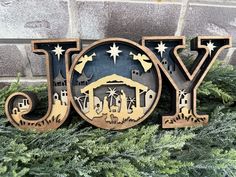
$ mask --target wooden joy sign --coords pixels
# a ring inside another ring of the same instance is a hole
[[[18,128],[25,130],[33,129],[39,131],[46,131],[60,127],[68,117],[72,105],[79,115],[85,120],[95,126],[106,129],[118,130],[132,127],[138,124],[148,117],[157,106],[161,94],[162,86],[162,78],[165,77],[169,82],[172,87],[173,93],[173,109],[171,113],[162,117],[162,128],[170,128],[203,125],[208,123],[208,115],[198,115],[196,109],[196,90],[209,70],[214,61],[223,49],[231,47],[231,37],[219,37],[201,36],[192,40],[191,45],[191,49],[197,51],[198,55],[190,72],[186,67],[181,58],[178,54],[178,50],[185,48],[185,38],[172,36],[154,36],[150,37],[143,37],[141,45],[130,40],[119,38],[109,38],[95,42],[82,50],[80,40],[74,39],[48,40],[38,40],[32,41],[32,47],[34,53],[46,56],[46,64],[48,91],[48,109],[46,114],[42,117],[33,117],[28,115],[36,107],[36,95],[30,92],[20,92],[14,93],[7,98],[5,106],[5,110],[7,117],[12,124]],[[72,57],[75,53],[77,57]]]

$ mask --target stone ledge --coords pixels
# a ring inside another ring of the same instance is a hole
[[[39,86],[43,84],[45,83],[39,83],[41,82],[37,83],[28,82],[24,83],[26,82],[22,82],[21,81],[20,86],[24,87],[31,86]],[[2,88],[10,86],[11,83],[1,83],[0,81],[0,89],[2,89]]]

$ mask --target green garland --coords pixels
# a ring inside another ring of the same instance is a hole
[[[210,114],[210,121],[208,126],[202,127],[171,130],[162,130],[155,122],[161,118],[159,112],[165,112],[161,107],[157,108],[157,112],[143,124],[131,129],[119,132],[109,131],[92,127],[72,114],[71,118],[72,123],[57,130],[46,133],[24,132],[17,130],[8,123],[3,112],[4,101],[9,94],[16,91],[22,90],[18,81],[9,87],[3,88],[0,93],[0,176],[22,176],[67,177],[65,176],[100,177],[172,177],[172,176],[181,177],[189,176],[194,177],[227,177],[236,176],[236,111],[235,107],[236,95],[236,70],[231,66],[218,62],[213,67],[198,90],[198,109]],[[39,106],[38,110],[42,112],[45,110],[46,93],[44,85],[36,88],[27,88],[27,90],[33,90],[38,94],[42,103]]]

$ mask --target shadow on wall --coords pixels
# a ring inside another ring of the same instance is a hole
[[[162,8],[159,7],[141,4],[134,4],[130,3],[130,7],[132,4],[132,7],[127,8],[127,4],[114,3],[109,5],[109,16],[108,21],[105,32],[105,37],[120,37],[130,39],[136,41],[141,40],[142,36],[160,35],[174,35],[177,26],[178,20],[178,14],[176,14],[176,18],[172,16],[167,15],[168,11],[172,11],[170,7],[168,10],[163,13]]]

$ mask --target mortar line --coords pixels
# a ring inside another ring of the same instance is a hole
[[[181,2],[163,2],[153,1],[155,0],[151,1],[145,1],[129,0],[106,0],[102,1],[96,0],[76,0],[77,2],[81,2],[79,1],[84,2],[116,2],[123,3],[121,2],[125,3],[129,3],[142,4],[161,4],[172,5],[176,4],[181,5]]]
[[[69,37],[76,37],[78,34],[77,35],[78,31],[78,27],[77,23],[78,25],[77,20],[79,19],[76,19],[76,13],[74,12],[77,12],[76,5],[77,5],[76,0],[68,0],[68,7],[69,21],[69,25],[67,35]]]
[[[218,7],[223,8],[221,7],[226,8],[236,8],[236,4],[234,5],[224,5],[210,4],[195,3],[189,3],[189,5],[194,6],[199,6],[214,7]]]
[[[175,33],[175,36],[180,36],[182,33],[184,25],[185,17],[187,12],[189,1],[190,0],[183,0],[181,7],[179,19],[177,29]]]

